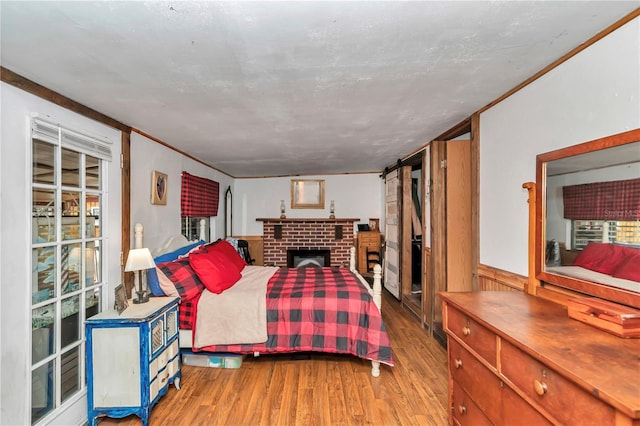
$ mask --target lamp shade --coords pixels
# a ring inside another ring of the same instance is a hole
[[[130,249],[125,267],[126,272],[142,270],[150,269],[156,267],[152,256],[148,248],[142,248],[138,249]]]

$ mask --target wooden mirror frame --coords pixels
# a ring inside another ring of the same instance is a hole
[[[632,291],[574,278],[551,273],[544,270],[545,263],[546,207],[546,163],[555,160],[636,142],[640,142],[640,129],[633,130],[602,138],[538,155],[536,159],[536,185],[538,193],[536,200],[536,224],[535,247],[535,277],[541,281],[542,285],[551,284],[588,295],[635,307],[640,309],[640,294]]]
[[[232,220],[233,216],[233,205],[232,201],[233,197],[230,185],[225,192],[225,237],[233,237],[233,230],[232,232],[233,224]]]
[[[325,199],[325,180],[318,180],[302,179],[300,180],[291,180],[291,209],[324,209]]]

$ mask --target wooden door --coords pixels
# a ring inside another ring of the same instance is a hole
[[[442,291],[473,291],[472,268],[472,223],[471,144],[471,140],[432,141],[431,160],[431,175],[432,179],[431,198],[431,275],[429,296],[426,301],[427,320],[435,338],[442,342],[447,341],[442,327],[441,302],[437,294]]]
[[[446,291],[446,254],[446,177],[445,173],[446,159],[446,141],[432,141],[431,146],[431,218],[430,226],[431,236],[431,280],[428,295],[425,301],[425,317],[428,323],[428,327],[434,337],[437,337],[440,343],[446,342],[446,337],[442,328],[442,313],[437,296],[439,292]]]
[[[401,174],[402,178],[401,229],[401,251],[400,255],[401,269],[401,283],[402,303],[410,310],[423,322],[423,288],[425,284],[425,273],[428,269],[424,263],[424,251],[425,185],[425,152],[423,151],[409,165],[403,166]]]
[[[399,275],[399,214],[400,216],[399,201],[400,182],[399,175],[400,171],[398,169],[386,175],[385,190],[385,255],[383,280],[385,288],[398,299],[400,298]]]
[[[472,289],[471,255],[472,248],[471,227],[472,222],[471,195],[471,145],[470,140],[453,140],[446,143],[447,164],[446,171],[446,212],[447,234],[447,291],[466,291]]]
[[[412,166],[402,166],[400,170],[401,181],[400,184],[401,191],[400,210],[400,233],[399,237],[400,241],[400,285],[403,304],[418,315],[420,314],[416,312],[419,308],[413,301],[411,296],[412,280],[412,230],[413,226],[412,215],[413,210],[412,205]]]

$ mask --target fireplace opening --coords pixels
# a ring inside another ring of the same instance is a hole
[[[330,266],[330,256],[331,252],[330,249],[318,249],[301,248],[297,249],[287,249],[287,267],[325,267]]]

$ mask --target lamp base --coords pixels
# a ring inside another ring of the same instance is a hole
[[[136,304],[140,304],[145,303],[149,301],[149,295],[145,292],[140,292],[136,291],[137,297],[133,299],[133,303]]]

